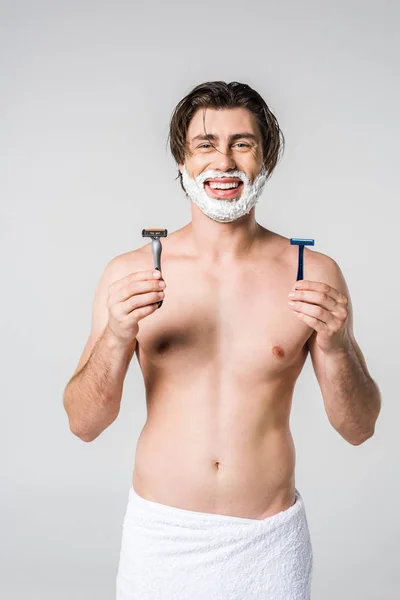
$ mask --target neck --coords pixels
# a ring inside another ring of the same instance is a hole
[[[185,228],[192,245],[193,252],[204,264],[219,265],[228,264],[248,257],[253,250],[260,236],[262,227],[255,221],[255,207],[252,208],[248,214],[230,223],[219,223],[205,215],[195,203],[191,201],[192,221]]]

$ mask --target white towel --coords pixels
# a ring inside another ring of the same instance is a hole
[[[264,519],[256,519],[199,512],[168,506],[142,498],[131,486],[122,534],[122,541],[116,585],[117,591],[116,600],[310,600],[310,593],[313,563],[313,554],[305,509],[301,495],[296,488],[296,500],[292,507]]]

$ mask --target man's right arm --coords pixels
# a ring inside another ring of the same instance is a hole
[[[82,369],[72,377],[65,390],[63,403],[68,416],[71,431],[81,439],[88,442],[92,441],[117,418],[119,413],[124,381],[128,367],[135,349],[136,342],[129,347],[120,344],[106,327],[104,332],[96,343],[88,360]]]
[[[108,263],[97,287],[93,305],[92,324],[90,335],[76,369],[64,392],[63,404],[68,416],[71,431],[81,439],[88,442],[92,441],[117,418],[119,413],[124,381],[128,367],[134,353],[136,345],[136,338],[129,344],[118,339],[108,328],[108,311],[107,302],[109,286],[122,275],[117,271],[122,259],[118,257]]]

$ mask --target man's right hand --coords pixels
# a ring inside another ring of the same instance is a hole
[[[160,280],[161,272],[152,270],[132,273],[112,283],[108,289],[108,298],[107,302],[109,317],[107,328],[116,339],[123,344],[131,344],[138,334],[139,329],[138,322],[157,310],[158,302],[164,298],[164,294],[165,282]]]

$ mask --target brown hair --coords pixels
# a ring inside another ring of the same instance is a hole
[[[200,108],[226,109],[240,107],[246,108],[252,112],[256,119],[262,138],[263,159],[268,180],[284,151],[285,139],[276,118],[260,95],[248,85],[234,81],[229,83],[222,81],[204,82],[197,86],[177,104],[171,116],[169,133],[170,149],[177,164],[184,163],[188,148],[187,147],[186,137],[189,124],[195,112]],[[182,189],[185,191],[180,170],[178,168],[178,175]]]

